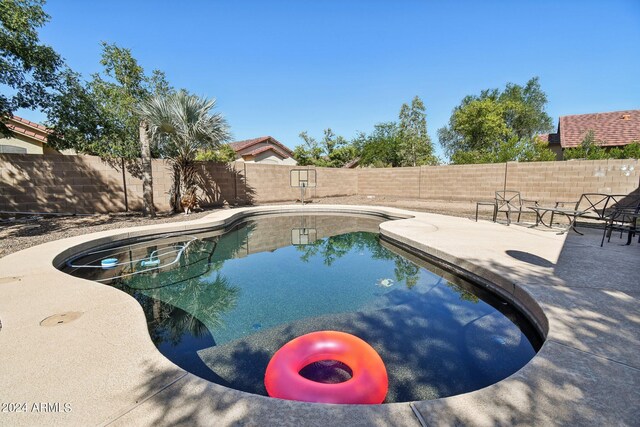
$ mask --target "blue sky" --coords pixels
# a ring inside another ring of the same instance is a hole
[[[119,1],[52,0],[43,7],[52,19],[40,32],[42,41],[54,47],[73,69],[87,76],[100,70],[100,40],[128,47],[145,70],[162,69],[174,87],[185,88],[200,95],[217,98],[219,111],[229,120],[235,140],[270,135],[292,148],[301,143],[298,135],[303,129],[319,139],[323,129],[329,127],[349,140],[359,131],[371,132],[375,123],[396,120],[401,104],[418,95],[426,103],[428,130],[438,154],[437,129],[447,124],[451,111],[466,94],[476,94],[484,88],[504,87],[507,82],[522,84],[537,75],[548,98],[547,111],[556,123],[559,115],[640,108],[640,0],[436,1],[351,0],[227,1]],[[45,120],[41,113],[21,111],[17,114],[36,121]]]

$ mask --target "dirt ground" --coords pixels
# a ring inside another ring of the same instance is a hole
[[[222,208],[201,211],[186,216],[182,214],[160,215],[154,219],[143,217],[140,213],[122,214],[100,214],[85,216],[69,216],[65,217],[47,216],[22,216],[11,219],[0,220],[0,257],[43,243],[64,238],[106,230],[163,223],[185,221],[197,219]],[[413,199],[405,199],[387,196],[346,196],[310,200],[311,204],[335,204],[388,206],[413,210],[471,218],[475,216],[475,202],[465,202],[434,201]],[[489,219],[490,211],[481,212],[481,218]]]

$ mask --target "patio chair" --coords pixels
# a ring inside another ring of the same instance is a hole
[[[637,227],[640,216],[640,201],[637,201],[635,207],[627,205],[618,206],[617,208],[607,215],[607,221],[604,228],[601,246],[602,248],[605,237],[608,237],[608,241],[609,243],[613,231],[620,231],[620,238],[626,231],[628,234],[627,245],[630,245],[633,238],[637,233]]]
[[[507,225],[510,225],[511,221],[511,215],[514,213],[518,213],[517,222],[519,222],[523,210],[526,206],[526,203],[533,203],[536,207],[539,203],[535,200],[522,199],[519,191],[509,190],[495,191],[495,206],[494,210],[493,221],[496,222],[498,214],[501,212],[505,213],[507,220]]]

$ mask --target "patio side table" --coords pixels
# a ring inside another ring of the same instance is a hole
[[[555,208],[535,206],[536,207],[528,207],[536,213],[536,222],[535,226],[537,226],[541,223],[545,226],[549,228],[553,228],[551,222],[548,224],[544,222],[544,216],[550,211],[552,215],[557,214],[561,214],[567,217],[569,224],[557,234],[563,234],[571,229],[572,229],[578,234],[583,235],[583,233],[579,232],[575,227],[576,220],[582,215],[586,213],[586,211],[583,211],[571,209]]]
[[[492,215],[492,219],[495,223],[496,217],[496,215],[497,205],[495,201],[478,201],[476,204],[475,220],[477,223],[478,219],[478,216],[479,206],[492,206],[493,210]]]

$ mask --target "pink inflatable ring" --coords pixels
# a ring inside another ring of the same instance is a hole
[[[284,399],[312,402],[350,404],[378,404],[384,402],[388,389],[388,379],[386,369],[382,360],[376,351],[362,339],[346,333],[334,331],[320,331],[307,334],[292,340],[277,351],[268,364],[265,376],[265,385],[269,396]],[[353,374],[349,380],[335,384],[319,383],[303,377],[299,374],[300,370],[309,364],[323,360],[335,360],[343,363],[349,367]]]

